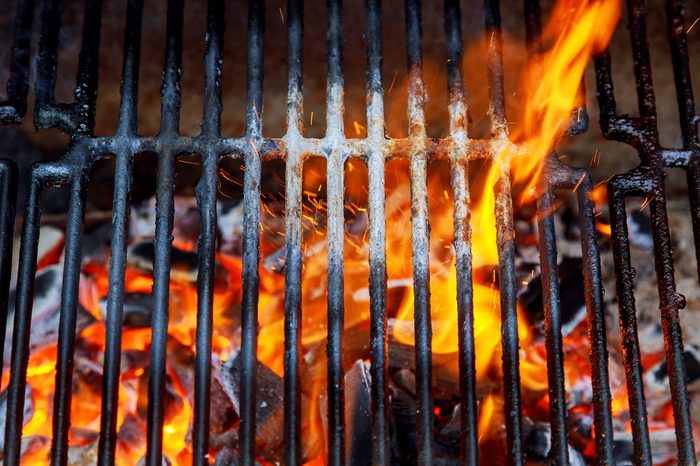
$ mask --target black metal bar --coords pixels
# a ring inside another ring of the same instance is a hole
[[[390,416],[389,393],[388,352],[388,333],[386,307],[386,290],[387,272],[386,268],[385,197],[385,152],[383,148],[384,134],[384,98],[382,80],[382,15],[380,0],[366,0],[367,85],[368,104],[367,109],[367,138],[370,144],[366,159],[368,168],[369,265],[371,370],[371,403],[372,425],[372,464],[383,465],[390,463]]]
[[[634,443],[634,464],[647,465],[652,464],[650,443],[641,369],[641,360],[637,330],[636,311],[633,282],[633,276],[624,198],[624,188],[628,178],[622,177],[614,177],[609,184],[609,207],[612,235],[613,254],[616,274],[616,285],[625,370],[632,431]]]
[[[92,134],[95,123],[95,111],[98,87],[99,52],[101,25],[102,0],[86,0],[83,27],[83,33],[81,49],[79,59],[75,91],[75,99],[72,105],[75,118],[75,128],[74,135],[87,135]]]
[[[112,466],[115,462],[115,453],[117,437],[117,410],[118,406],[124,293],[125,287],[126,249],[128,239],[126,223],[129,215],[129,192],[132,180],[131,175],[134,153],[127,150],[120,150],[116,155],[115,178],[115,187],[113,203],[112,234],[109,284],[109,292],[107,297],[106,336],[104,358],[100,434],[98,446],[98,465],[103,466]],[[117,134],[127,137],[134,137],[137,127],[137,111],[141,18],[141,7],[130,7],[125,30],[125,50],[122,75],[120,107]],[[172,33],[172,25],[169,24],[169,38]],[[173,13],[169,7],[169,23]],[[166,64],[168,59],[166,51]]]
[[[209,465],[210,398],[212,354],[213,302],[215,271],[216,229],[217,223],[216,206],[218,164],[218,153],[208,152],[202,158],[202,174],[196,189],[197,201],[200,210],[201,226],[198,245],[197,316],[195,366],[194,416],[192,429],[193,445],[193,464],[197,466]]]
[[[71,406],[73,382],[72,378],[73,372],[80,273],[82,260],[82,237],[86,176],[83,172],[86,168],[81,167],[80,171],[76,170],[71,181],[70,191],[70,200],[66,232],[65,257],[63,269],[63,283],[61,297],[57,360],[53,409],[53,434],[51,452],[51,466],[66,466],[68,459],[68,448]]]
[[[45,111],[55,103],[54,96],[56,79],[57,51],[62,5],[61,0],[42,0],[41,25],[41,30],[39,42],[39,51],[36,74],[35,86],[35,125],[37,120],[42,121],[41,112]]]
[[[0,366],[4,360],[4,350],[9,307],[9,293],[11,278],[11,273],[15,215],[18,171],[16,165],[12,160],[0,159],[0,346]]]
[[[31,36],[34,8],[34,0],[22,0],[17,3],[17,10],[15,16],[15,23],[10,66],[10,76],[6,86],[7,94],[7,100],[0,103],[0,123],[21,123],[26,113],[27,107],[27,98],[29,87],[29,71],[31,55]]]
[[[153,294],[154,306],[152,314],[151,359],[149,387],[147,430],[147,443],[146,462],[147,466],[162,466],[162,450],[165,392],[166,366],[166,357],[169,315],[168,310],[174,204],[173,196],[175,177],[175,154],[165,146],[159,153],[156,198],[156,224],[154,246],[155,250],[153,280]]]
[[[196,188],[197,201],[200,213],[201,223],[200,235],[198,244],[197,317],[195,363],[195,385],[193,431],[193,464],[199,466],[208,465],[210,418],[211,363],[213,324],[213,302],[215,271],[216,231],[217,220],[216,205],[218,166],[218,153],[210,149],[202,157],[202,173]],[[202,137],[215,139],[220,137],[221,116],[221,84],[224,24],[224,3],[218,0],[210,0],[208,5],[207,22],[206,49],[204,61],[205,78],[204,95],[204,117],[202,123]]]
[[[124,50],[124,55],[122,67],[122,80],[120,90],[121,95],[117,134],[124,136],[135,136],[137,129],[137,110],[140,61],[141,37],[143,6],[142,0],[138,0],[127,3],[127,18],[125,27]]]
[[[459,2],[455,0],[446,0],[444,6],[446,46],[447,51],[448,107],[450,118],[450,134],[453,142],[451,172],[451,182],[454,198],[454,244],[456,258],[457,288],[457,303],[459,342],[461,441],[461,463],[476,465],[479,459],[477,426],[478,422],[473,301],[472,272],[471,231],[470,223],[468,163],[462,160],[466,152],[467,130],[467,109],[462,72],[462,58],[463,46],[461,28],[461,12]]]
[[[577,194],[579,210],[579,225],[581,229],[581,239],[585,296],[588,320],[588,332],[591,350],[590,358],[593,393],[595,435],[597,457],[599,464],[615,465],[611,405],[611,397],[608,370],[607,336],[600,265],[595,223],[595,206],[590,196],[593,189],[590,175],[586,172],[580,174],[581,170],[572,170],[568,188],[578,184]]]
[[[285,175],[285,235],[286,249],[285,272],[285,307],[284,396],[285,463],[290,466],[302,465],[301,400],[300,363],[301,347],[301,278],[302,256],[301,248],[302,228],[301,218],[303,153],[300,146],[303,124],[303,0],[288,0],[286,20],[288,31],[288,84],[287,107],[287,133],[285,137],[288,147]]]
[[[36,269],[40,211],[38,203],[44,180],[40,173],[41,167],[34,166],[29,182],[22,234],[15,310],[14,317],[10,380],[8,388],[8,393],[5,436],[5,453],[4,458],[5,464],[15,466],[20,464],[21,441],[24,413],[24,402],[26,385],[26,376],[29,359],[29,342]]]
[[[544,307],[544,324],[545,342],[547,357],[548,389],[550,409],[551,440],[550,459],[554,464],[568,465],[568,447],[566,423],[567,408],[565,404],[566,394],[564,385],[563,350],[561,330],[562,324],[561,310],[559,303],[559,289],[557,267],[556,237],[554,229],[553,206],[553,192],[547,187],[540,195],[537,201],[540,261],[542,285],[542,296]],[[545,173],[545,179],[549,173]]]
[[[698,116],[695,110],[695,104],[690,71],[689,57],[685,19],[685,2],[681,0],[667,0],[666,8],[668,36],[671,47],[671,54],[674,73],[674,78],[679,112],[681,132],[683,137],[683,148],[693,151],[692,158],[687,167],[688,184],[694,235],[696,255],[698,270],[698,278],[700,283],[700,165],[698,153]]]
[[[258,315],[259,253],[260,193],[261,160],[255,148],[262,135],[262,126],[264,38],[264,2],[260,0],[250,0],[249,5],[248,34],[248,63],[247,86],[246,132],[251,147],[245,153],[244,203],[243,273],[241,368],[241,413],[240,436],[241,448],[241,464],[253,466],[255,462],[256,402],[256,383]]]
[[[121,153],[116,156],[115,177],[115,187],[113,205],[109,287],[107,299],[107,312],[105,326],[106,339],[104,356],[101,419],[98,453],[98,465],[103,466],[112,466],[115,462],[117,418],[122,330],[126,259],[127,231],[127,219],[129,215],[129,191],[132,181],[132,172],[133,155],[129,153]]]
[[[168,338],[168,311],[170,284],[170,258],[172,250],[172,242],[176,153],[172,147],[172,140],[179,134],[180,121],[180,83],[182,52],[183,0],[169,0],[166,34],[165,68],[163,72],[163,85],[161,89],[161,115],[158,154],[158,179],[156,183],[156,228],[154,245],[155,253],[153,268],[153,312],[151,320],[151,371],[148,386],[148,410],[146,460],[147,466],[161,466],[163,459],[163,430],[165,391],[166,357]]]

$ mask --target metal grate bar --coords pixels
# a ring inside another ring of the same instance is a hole
[[[497,160],[498,152],[504,146],[500,145],[493,149],[494,163],[500,163],[500,176],[495,188],[495,212],[497,228],[497,244],[499,260],[498,270],[499,274],[503,360],[502,359],[507,444],[509,456],[515,465],[521,465],[524,459],[522,423],[522,409],[520,388],[518,329],[516,303],[516,289],[514,265],[514,233],[512,223],[512,202],[510,188],[509,160]],[[484,12],[487,40],[486,62],[489,80],[489,88],[491,128],[494,138],[502,144],[508,144],[503,85],[502,46],[499,4],[497,0],[484,0]]]
[[[342,338],[344,323],[344,290],[343,267],[344,239],[344,176],[345,154],[342,142],[345,138],[343,123],[344,99],[344,88],[342,46],[342,0],[329,0],[327,4],[328,12],[328,22],[327,43],[328,49],[327,114],[327,130],[324,143],[327,162],[327,188],[328,292],[327,356],[328,360],[328,460],[330,465],[341,465],[345,463],[344,410],[344,373],[342,365]]]
[[[117,436],[117,411],[119,396],[119,383],[124,302],[124,276],[126,268],[127,220],[129,216],[129,190],[132,180],[131,175],[134,153],[127,150],[117,152],[114,176],[114,193],[112,221],[112,244],[109,269],[109,292],[107,296],[107,315],[105,325],[105,346],[102,391],[102,405],[98,451],[98,465],[103,466],[114,465]],[[126,26],[124,33],[124,58],[118,128],[117,133],[125,137],[134,136],[136,129],[139,60],[141,49],[141,26],[143,15],[143,0],[134,0],[127,3]]]
[[[303,0],[287,0],[288,54],[287,134],[284,139],[288,148],[285,173],[285,236],[286,248],[285,271],[285,324],[284,375],[284,418],[285,440],[285,461],[287,465],[294,466],[302,464],[301,411],[301,391],[300,368],[301,342],[301,281],[302,253],[301,249],[302,229],[301,217],[303,149],[302,150],[303,111]]]
[[[154,246],[153,277],[153,312],[151,320],[151,366],[148,384],[148,418],[147,429],[146,462],[147,466],[160,466],[163,460],[163,427],[165,398],[166,356],[168,340],[168,311],[170,284],[170,259],[172,248],[173,214],[174,209],[175,161],[178,151],[172,147],[172,140],[179,132],[180,120],[180,82],[182,55],[183,0],[169,0],[166,33],[165,67],[163,73],[160,132],[158,136],[158,178],[156,182],[156,226]]]
[[[387,272],[386,268],[385,197],[385,179],[384,120],[384,98],[382,80],[382,47],[381,5],[379,0],[366,0],[367,84],[368,105],[367,110],[367,138],[370,143],[366,157],[368,173],[369,263],[370,319],[371,365],[370,369],[372,382],[371,389],[372,436],[373,442],[372,458],[373,464],[388,464],[390,457],[390,423],[387,316],[386,311],[386,290]]]
[[[683,139],[683,149],[692,153],[690,162],[687,168],[688,184],[696,252],[696,257],[698,268],[698,277],[700,281],[700,164],[698,154],[698,116],[695,110],[695,104],[690,73],[689,56],[685,23],[685,1],[675,0],[666,2],[668,37],[671,44],[671,53],[679,111],[681,132]]]
[[[472,278],[472,262],[470,217],[469,172],[468,162],[462,161],[467,149],[467,107],[464,89],[465,85],[461,71],[463,46],[461,27],[461,10],[458,0],[445,0],[444,8],[447,57],[448,101],[448,109],[450,117],[450,133],[453,145],[451,156],[451,182],[454,198],[454,246],[456,259],[458,328],[459,342],[461,440],[462,460],[464,464],[478,464],[478,418],[476,384],[475,346]]]
[[[642,164],[628,173],[614,177],[609,184],[613,249],[617,274],[617,289],[620,314],[620,322],[625,348],[625,362],[635,445],[635,457],[640,463],[651,464],[643,390],[639,365],[639,351],[637,338],[632,268],[626,222],[625,199],[631,196],[643,196],[649,199],[654,242],[655,262],[665,347],[674,412],[679,463],[692,464],[695,460],[687,391],[685,370],[682,360],[683,347],[679,317],[679,310],[685,306],[685,299],[676,291],[673,273],[673,259],[665,200],[663,167],[676,166],[687,169],[695,235],[698,237],[697,193],[700,188],[696,175],[697,151],[691,150],[680,157],[673,155],[684,151],[662,149],[659,144],[651,70],[646,35],[646,9],[644,1],[627,0],[640,114],[639,118],[620,117],[616,113],[609,54],[604,53],[595,61],[603,132],[608,138],[628,143],[638,150]],[[682,22],[682,3],[667,4],[670,42],[674,50],[672,57],[677,86],[689,80],[687,52],[683,52],[683,37],[676,38],[673,25]],[[684,137],[684,148],[692,133],[687,133],[687,123],[694,113],[692,95],[681,89],[678,93],[679,110]]]
[[[423,106],[427,98],[427,92],[422,79],[422,29],[421,4],[420,0],[407,0],[405,9],[408,76],[408,111],[409,139],[413,141],[412,147],[409,153],[409,173],[410,179],[413,279],[416,386],[416,409],[417,425],[416,448],[419,466],[433,464],[433,408],[432,385],[432,335],[430,305],[429,235],[427,178],[427,154],[425,148],[426,132]]]
[[[6,332],[6,326],[8,318],[9,292],[11,280],[11,273],[14,229],[17,187],[18,170],[14,162],[6,159],[0,159],[0,345],[0,361],[3,361]]]
[[[200,235],[198,243],[197,316],[195,364],[195,386],[193,432],[193,464],[199,466],[209,464],[208,455],[209,435],[212,339],[213,327],[213,295],[215,272],[216,227],[217,223],[216,208],[218,165],[218,154],[214,151],[210,150],[202,154],[202,173],[196,188],[197,201],[200,213],[201,223]],[[212,0],[208,4],[207,25],[207,41],[204,61],[205,77],[204,100],[204,118],[202,124],[202,136],[206,138],[220,138],[221,92],[220,80],[223,50],[223,2]]]
[[[547,359],[548,389],[550,412],[551,440],[550,458],[557,464],[568,464],[567,416],[562,335],[562,320],[559,293],[556,239],[553,214],[555,210],[554,195],[552,187],[556,172],[548,169],[540,179],[540,187],[543,191],[537,200],[540,264],[541,273],[545,343]],[[536,67],[537,73],[541,76],[543,72],[541,64],[541,55],[543,48],[541,41],[541,9],[539,0],[529,0],[525,2],[526,30],[526,38],[529,58]],[[558,160],[555,153],[548,154],[549,167],[553,166],[562,171],[567,168],[562,164],[557,164]]]
[[[31,38],[34,4],[34,0],[22,0],[17,2],[17,7],[14,34],[12,42],[12,52],[10,66],[10,76],[6,86],[7,94],[7,99],[0,103],[0,123],[21,123],[27,109],[27,96],[29,88],[29,69],[31,58]]]
[[[243,275],[241,367],[241,423],[240,427],[241,449],[241,464],[251,466],[255,464],[255,416],[258,315],[258,284],[260,204],[260,181],[261,161],[256,149],[262,133],[263,71],[264,1],[250,0],[249,5],[248,42],[248,65],[247,88],[246,131],[250,146],[245,152],[244,197]]]
[[[10,382],[9,381],[5,435],[5,452],[4,461],[9,465],[18,465],[20,461],[21,443],[27,370],[29,359],[29,344],[35,276],[37,265],[37,250],[38,244],[40,211],[38,203],[43,186],[50,181],[57,183],[68,177],[67,169],[59,168],[50,173],[41,164],[32,169],[25,211],[20,252],[20,264],[19,268],[13,329]]]

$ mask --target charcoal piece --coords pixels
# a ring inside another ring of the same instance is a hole
[[[120,366],[120,370],[122,374],[127,374],[138,369],[144,369],[150,365],[150,352],[139,350],[125,349],[121,351]]]
[[[212,374],[211,380],[210,399],[210,435],[220,434],[231,428],[234,424],[237,418],[232,403],[223,386],[220,377],[220,372],[215,370]]]
[[[258,361],[256,371],[257,379],[256,402],[256,451],[260,452],[260,456],[267,461],[275,462],[284,460],[284,430],[283,379],[276,374],[265,365]],[[240,415],[240,382],[241,378],[240,361],[240,351],[235,350],[221,368],[220,378],[222,383],[222,387],[232,402],[236,413]]]
[[[104,222],[99,224],[91,230],[84,233],[81,240],[82,250],[82,255],[83,265],[87,262],[98,262],[106,265],[111,251],[111,242],[113,233],[112,228],[112,224],[108,222]]]
[[[183,250],[176,247],[172,247],[171,254],[171,268],[170,277],[172,281],[176,282],[196,284],[198,273],[198,264],[199,262],[197,253]],[[152,241],[146,241],[132,244],[127,250],[127,264],[152,276],[155,254],[154,245]],[[216,262],[215,267],[215,286],[217,290],[224,289],[227,285],[226,269],[220,263]]]
[[[371,378],[369,365],[358,359],[345,376],[345,412],[346,464],[371,464],[371,449],[367,447],[372,444],[372,429],[370,407]]]
[[[195,357],[191,347],[182,343],[175,337],[169,335],[167,343],[167,366],[169,370],[169,376],[172,377],[177,385],[182,388],[182,393],[194,394],[195,377],[194,373],[195,363]]]
[[[572,206],[568,205],[562,210],[560,217],[562,223],[564,227],[564,236],[567,240],[572,241],[576,241],[580,240],[581,233],[578,214]]]
[[[30,352],[57,343],[59,326],[63,268],[60,264],[44,268],[36,274],[35,290],[30,332]],[[12,290],[10,294],[10,305],[8,311],[8,325],[4,348],[3,363],[8,364],[10,360],[13,333],[14,315],[14,305],[16,301],[16,290]],[[76,330],[78,334],[84,329],[96,322],[95,318],[78,303]]]
[[[630,243],[635,247],[646,250],[653,250],[653,245],[652,226],[649,217],[642,212],[638,211],[635,211],[627,215],[627,219],[629,238]]]
[[[118,430],[117,436],[119,444],[128,448],[133,451],[137,451],[145,447],[146,443],[146,426],[139,418],[130,413],[125,416],[123,421]]]
[[[77,446],[71,445],[68,449],[68,466],[91,466],[97,464],[98,448],[98,441],[93,441],[92,443],[82,446]]]
[[[161,466],[172,466],[172,463],[169,458],[167,458],[164,454],[161,461]],[[144,456],[145,457],[141,457],[137,463],[137,466],[146,466],[147,464],[146,457]]]
[[[238,453],[231,448],[225,447],[216,452],[214,466],[232,466],[237,463],[238,459]]]
[[[698,350],[691,346],[687,346],[682,355],[683,363],[686,374],[686,379],[689,384],[694,382],[700,378],[700,354],[698,354]],[[650,370],[652,371],[656,382],[660,384],[668,384],[668,368],[667,361],[663,359],[663,361]]]
[[[551,426],[547,423],[526,423],[524,445],[526,457],[528,460],[528,464],[534,465],[541,464],[550,464],[549,457],[551,450]],[[569,466],[585,466],[586,462],[581,453],[569,444],[568,448]]]
[[[585,296],[582,259],[577,257],[564,257],[558,267],[560,308],[562,315],[562,335],[566,337],[586,317]],[[544,318],[542,288],[541,276],[537,275],[528,283],[527,288],[519,297],[530,325],[534,329],[542,336],[544,332]]]
[[[672,428],[667,430],[655,431],[649,431],[651,445],[653,445],[652,452],[652,464],[677,464],[677,451],[675,431]],[[632,436],[631,432],[615,432],[614,449],[615,462],[617,466],[635,466],[634,450]]]
[[[217,225],[220,236],[220,243],[219,248],[222,253],[229,255],[238,256],[242,256],[243,220],[243,203],[238,200],[226,200],[217,202]]]
[[[391,411],[392,464],[411,464],[417,462],[416,439],[416,428],[417,424],[415,388],[415,374],[406,368],[392,374],[389,386],[391,401],[390,407]]]
[[[151,319],[153,308],[153,297],[151,293],[140,293],[127,293],[124,295],[123,310],[123,326],[129,328],[147,328],[151,326]],[[105,298],[100,301],[100,308],[103,320],[107,320],[107,299]]]
[[[22,437],[21,442],[20,453],[20,457],[24,457],[25,455],[32,454],[36,455],[39,451],[46,450],[46,459],[48,463],[49,446],[51,442],[50,438],[39,435],[31,435],[29,436]]]
[[[461,442],[461,422],[460,418],[461,414],[461,407],[458,403],[454,408],[452,413],[448,421],[440,430],[436,436],[436,444],[442,451],[459,454]]]

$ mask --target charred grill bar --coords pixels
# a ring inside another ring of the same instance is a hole
[[[595,60],[601,127],[606,137],[629,144],[638,151],[642,163],[630,172],[613,177],[609,183],[610,211],[620,319],[634,444],[635,464],[652,464],[651,447],[642,380],[631,257],[625,210],[625,199],[635,196],[647,198],[650,207],[654,245],[654,253],[666,357],[668,367],[678,450],[678,461],[682,464],[692,464],[696,462],[686,382],[686,374],[682,359],[683,349],[679,313],[685,306],[685,298],[676,291],[664,182],[665,178],[664,169],[668,167],[682,168],[687,172],[696,250],[699,250],[698,232],[700,213],[697,207],[700,198],[697,119],[690,77],[686,33],[684,26],[684,3],[679,1],[666,1],[668,37],[670,43],[683,141],[683,149],[664,149],[659,142],[656,108],[646,30],[646,8],[644,2],[628,0],[628,11],[639,111],[639,117],[617,114],[612,80],[610,55],[604,52]]]
[[[119,122],[114,137],[93,137],[100,32],[101,0],[87,0],[74,103],[54,102],[60,2],[44,0],[42,6],[34,121],[38,128],[57,128],[71,135],[71,145],[61,159],[33,166],[24,210],[5,437],[5,465],[19,464],[42,189],[60,185],[70,190],[53,421],[52,465],[66,465],[84,207],[91,165],[100,158],[114,157],[116,165],[99,452],[99,465],[115,462],[117,411],[130,187],[134,157],[144,151],[158,154],[157,196],[150,382],[149,386],[147,465],[161,465],[162,456],[168,303],[176,160],[181,153],[200,154],[202,174],[196,190],[202,225],[198,249],[199,260],[193,436],[194,464],[208,464],[217,168],[222,157],[241,158],[245,164],[240,434],[241,464],[255,463],[256,366],[261,162],[278,156],[286,160],[286,224],[284,395],[285,460],[290,465],[302,463],[301,379],[302,166],[310,155],[326,157],[328,169],[328,447],[330,464],[344,464],[343,373],[343,218],[344,165],[350,158],[364,159],[369,169],[369,209],[372,455],[374,463],[389,464],[390,450],[384,184],[384,163],[389,156],[407,158],[410,166],[417,391],[417,451],[420,465],[434,462],[431,345],[427,163],[438,158],[450,162],[454,205],[454,244],[457,276],[462,460],[470,465],[478,462],[477,406],[468,161],[494,157],[509,141],[505,111],[499,0],[484,0],[492,139],[469,139],[462,62],[461,14],[458,0],[444,0],[450,135],[444,139],[427,138],[424,108],[426,90],[422,78],[421,0],[405,0],[409,136],[403,140],[385,137],[382,73],[382,16],[380,0],[366,0],[367,94],[367,138],[347,139],[343,126],[342,8],[339,0],[328,0],[327,133],[322,139],[305,138],[303,132],[303,1],[287,1],[288,54],[287,134],[281,139],[263,136],[263,47],[265,2],[249,1],[246,133],[238,139],[221,136],[223,31],[223,0],[209,0],[205,60],[204,117],[199,137],[183,137],[179,130],[180,86],[183,40],[183,0],[169,0],[160,133],[152,138],[137,135],[136,119],[143,0],[128,0]],[[636,463],[652,463],[641,374],[625,204],[628,196],[650,196],[656,263],[680,463],[695,462],[678,315],[684,301],[675,289],[663,180],[663,167],[680,167],[687,170],[696,243],[700,245],[700,170],[697,125],[689,72],[682,1],[667,1],[668,26],[683,134],[683,150],[662,149],[659,145],[646,35],[644,1],[628,0],[641,117],[617,116],[608,53],[596,58],[601,123],[607,137],[632,144],[640,153],[641,166],[610,181],[610,204],[620,312]],[[585,170],[564,166],[552,153],[540,183],[539,225],[552,436],[551,459],[558,464],[568,464],[567,429],[555,231],[552,216],[554,190],[577,187],[589,331],[597,457],[601,464],[615,464],[602,289],[590,175]],[[496,191],[498,266],[501,296],[504,396],[508,451],[513,464],[524,463],[510,164],[502,161]],[[2,123],[19,123],[25,114],[28,89],[33,0],[21,0],[18,7],[7,101],[0,105]],[[0,309],[6,314],[17,175],[11,163],[1,162],[0,175]],[[525,0],[529,51],[535,59],[539,50],[540,16],[538,0]],[[513,147],[514,157],[527,157],[523,148]]]

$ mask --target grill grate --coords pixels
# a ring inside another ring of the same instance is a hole
[[[282,138],[265,138],[262,126],[264,1],[249,0],[246,132],[241,138],[223,138],[220,129],[224,1],[209,0],[205,58],[204,117],[199,137],[180,136],[179,122],[184,0],[169,0],[160,133],[153,137],[139,136],[136,123],[143,0],[128,0],[118,132],[112,137],[93,137],[102,1],[87,0],[74,103],[56,103],[54,95],[61,2],[44,0],[42,6],[34,122],[39,128],[58,128],[71,135],[71,145],[62,158],[32,167],[22,233],[5,441],[5,464],[19,464],[33,291],[40,215],[38,204],[44,187],[58,185],[70,188],[54,407],[51,464],[66,465],[84,208],[90,168],[98,158],[114,157],[116,166],[99,456],[101,466],[115,463],[117,405],[131,170],[137,153],[158,153],[157,198],[151,360],[148,406],[147,465],[161,465],[162,455],[168,300],[176,157],[183,153],[201,154],[202,175],[196,189],[202,224],[198,250],[199,259],[193,442],[194,465],[207,465],[216,210],[217,164],[222,157],[242,158],[245,163],[240,451],[242,464],[254,465],[259,239],[261,162],[281,153],[286,161],[286,227],[284,401],[286,464],[301,464],[300,390],[302,230],[302,165],[310,155],[326,157],[328,202],[328,442],[330,463],[344,463],[343,374],[341,363],[343,310],[343,166],[350,157],[364,159],[368,165],[373,462],[390,463],[384,184],[384,163],[390,155],[410,160],[417,391],[417,448],[420,464],[433,464],[433,403],[431,391],[431,345],[427,163],[435,158],[449,161],[454,199],[454,245],[457,269],[462,460],[467,464],[478,463],[478,447],[468,170],[469,161],[494,157],[500,147],[509,143],[504,100],[499,0],[484,0],[484,23],[490,38],[485,60],[488,72],[492,140],[468,138],[459,1],[444,0],[450,132],[446,139],[428,139],[423,108],[426,92],[422,77],[421,0],[406,0],[409,137],[391,140],[385,136],[382,72],[382,14],[379,0],[366,0],[367,92],[367,138],[346,139],[343,126],[343,94],[342,21],[340,0],[328,0],[327,133],[321,140],[303,136],[303,0],[287,0],[288,60],[287,134]],[[696,245],[700,244],[700,171],[697,124],[690,81],[682,1],[667,1],[669,32],[683,134],[683,150],[659,147],[642,0],[628,0],[641,117],[617,116],[608,53],[596,59],[601,121],[606,136],[635,146],[643,163],[638,168],[610,180],[610,202],[618,292],[636,464],[652,464],[641,375],[625,205],[628,196],[650,196],[657,272],[681,464],[695,463],[685,379],[678,312],[684,301],[675,288],[663,183],[663,167],[683,167],[688,173]],[[586,170],[564,166],[553,155],[547,162],[537,212],[552,212],[554,190],[577,186],[589,324],[597,455],[601,464],[614,464],[604,312],[590,179]],[[524,463],[512,210],[509,165],[504,162],[496,189],[498,267],[501,295],[504,394],[508,451],[512,464]],[[552,459],[557,464],[568,464],[567,432],[555,232],[552,215],[540,215],[539,226],[552,434]],[[33,0],[19,1],[7,101],[0,106],[0,122],[21,122],[27,106]],[[0,163],[0,271],[0,308],[6,316],[16,174],[10,163]],[[525,0],[529,51],[535,58],[539,50],[540,12],[538,0]],[[577,129],[586,129],[586,115]]]
[[[644,1],[628,1],[628,11],[639,111],[639,118],[617,114],[612,80],[610,55],[604,52],[595,61],[601,127],[606,137],[629,144],[638,151],[642,164],[625,174],[614,176],[609,183],[610,215],[621,331],[624,348],[624,359],[634,442],[635,464],[651,464],[652,460],[641,370],[631,259],[625,209],[625,202],[628,197],[639,196],[649,199],[654,245],[655,265],[671,393],[678,449],[679,464],[696,464],[685,372],[682,360],[683,347],[679,311],[685,307],[685,298],[676,291],[670,234],[666,208],[664,167],[679,167],[687,171],[696,253],[700,251],[700,212],[697,207],[700,196],[700,174],[698,162],[698,117],[695,113],[694,99],[691,85],[686,34],[684,27],[684,3],[680,1],[666,1],[667,22],[683,141],[682,149],[664,149],[660,144],[645,21],[646,13]]]

